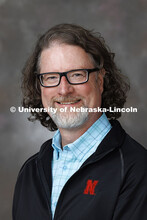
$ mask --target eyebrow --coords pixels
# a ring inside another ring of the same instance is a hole
[[[96,67],[92,66],[94,67],[88,67],[90,68],[82,66],[81,67],[70,69],[69,69],[65,71],[48,71],[40,73],[40,74],[47,73],[61,73],[73,71],[76,70],[74,71],[78,70],[89,69],[98,68]]]

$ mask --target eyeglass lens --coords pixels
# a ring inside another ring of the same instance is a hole
[[[85,70],[74,70],[76,71],[71,71],[66,74],[67,77],[69,82],[75,84],[82,83],[86,81],[87,79],[88,72]],[[58,85],[58,84],[60,80],[61,75],[58,73],[46,73],[42,75],[41,76],[41,81],[44,86],[53,86]]]

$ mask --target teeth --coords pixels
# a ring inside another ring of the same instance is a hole
[[[73,104],[77,102],[62,102],[64,103],[60,102],[60,104]]]
[[[71,104],[73,104],[78,102],[79,100],[75,101],[71,102],[73,101],[70,102],[58,102],[61,104],[66,104],[64,105],[68,104],[66,105]]]

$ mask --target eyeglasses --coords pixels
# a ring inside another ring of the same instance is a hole
[[[37,76],[40,82],[41,86],[46,87],[55,87],[59,85],[61,81],[62,76],[65,76],[69,84],[73,85],[82,84],[86,83],[89,79],[89,74],[96,71],[99,71],[99,68],[96,68],[92,69],[80,69],[72,70],[65,72],[50,72],[37,74]]]

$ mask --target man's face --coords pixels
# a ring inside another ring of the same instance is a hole
[[[58,127],[59,128],[69,129],[84,126],[87,124],[90,126],[99,118],[101,114],[97,112],[96,113],[80,112],[70,112],[70,107],[74,107],[78,108],[83,107],[90,108],[101,107],[101,96],[103,89],[103,77],[101,73],[92,72],[89,76],[89,81],[83,84],[76,85],[72,85],[67,82],[65,76],[62,77],[60,84],[56,87],[46,88],[41,86],[41,91],[42,103],[45,108],[52,107],[58,109],[56,114],[49,112],[50,116]],[[70,70],[81,69],[91,69],[95,67],[88,53],[85,52],[81,47],[64,44],[54,43],[51,47],[43,50],[41,54],[40,61],[40,73],[53,72],[65,72]],[[64,107],[68,108],[66,112],[60,112],[61,108],[66,108]],[[98,74],[98,77],[95,75]]]

